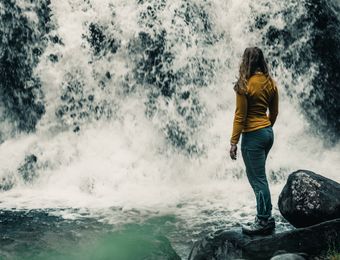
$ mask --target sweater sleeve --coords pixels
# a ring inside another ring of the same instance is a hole
[[[233,144],[237,144],[239,140],[241,134],[244,128],[246,120],[247,114],[247,110],[248,104],[246,95],[240,94],[236,92],[236,107],[233,124],[233,129],[232,136],[230,142]]]
[[[271,123],[272,127],[273,126],[276,120],[278,113],[278,107],[279,103],[278,90],[276,86],[275,85],[274,91],[274,95],[272,99],[270,104],[269,105],[269,119]]]

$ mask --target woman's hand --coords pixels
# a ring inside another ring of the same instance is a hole
[[[232,160],[236,160],[237,158],[237,145],[235,144],[231,144],[230,151],[230,156]]]

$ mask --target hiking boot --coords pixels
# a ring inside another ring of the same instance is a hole
[[[262,220],[257,217],[256,216],[255,220],[256,221],[248,226],[242,226],[242,231],[244,234],[251,235],[268,235],[272,233],[275,229],[275,219],[272,217],[268,218],[268,220]]]

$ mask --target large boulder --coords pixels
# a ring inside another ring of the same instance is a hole
[[[290,175],[279,197],[279,201],[278,203],[279,209],[283,217],[289,221],[294,227],[305,227],[309,226],[333,219],[340,218],[340,184],[332,180],[307,170],[299,170],[290,174]]]
[[[260,236],[254,237],[243,235],[240,228],[236,228],[229,230],[221,230],[214,233],[210,234],[201,240],[196,242],[193,247],[189,256],[189,260],[214,260],[237,259],[243,258],[246,259],[269,259],[278,251],[283,250],[292,253],[305,253],[311,256],[317,256],[329,250],[340,250],[340,218],[309,227],[296,229],[262,237]],[[300,254],[300,258],[289,258],[292,259],[299,259],[305,254]],[[273,259],[290,259],[281,257]],[[338,247],[334,249],[334,245]]]

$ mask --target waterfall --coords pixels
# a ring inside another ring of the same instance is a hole
[[[254,213],[253,194],[246,180],[241,155],[235,163],[228,156],[229,142],[235,105],[235,95],[232,88],[237,76],[240,59],[244,49],[249,46],[258,46],[263,49],[280,92],[280,112],[274,129],[275,142],[268,159],[267,172],[274,198],[278,196],[288,174],[300,168],[312,170],[339,181],[340,161],[338,102],[338,85],[331,84],[338,76],[326,51],[323,57],[317,41],[323,35],[314,10],[316,4],[312,1],[261,1],[149,0],[122,1],[106,0],[54,0],[46,1],[13,0],[0,2],[1,35],[0,60],[1,65],[0,134],[0,208],[79,208],[103,214],[110,208],[120,208],[123,212],[137,209],[143,212],[170,212],[196,223],[202,221],[200,214],[205,210],[217,214],[207,214],[207,219],[222,218],[224,213],[234,220]],[[338,6],[329,4],[322,9],[332,25],[339,26]],[[131,220],[123,214],[110,218],[111,222]],[[326,42],[336,47],[337,38],[329,36]],[[339,49],[334,49],[332,54],[339,58]],[[324,64],[329,65],[326,77]]]

